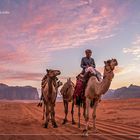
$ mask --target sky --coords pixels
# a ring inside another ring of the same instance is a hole
[[[103,73],[104,61],[108,59],[116,58],[119,64],[115,71],[115,75],[110,88],[115,89],[124,86],[128,86],[131,84],[140,85],[140,0],[0,0],[0,82],[10,85],[17,85],[22,86],[29,85],[40,88],[41,80],[47,69],[58,69],[62,72],[59,78],[64,82],[70,76],[74,82],[77,74],[81,72],[80,64],[81,58],[85,56],[84,51],[86,49],[90,49],[94,52],[92,56],[95,60],[97,70]]]

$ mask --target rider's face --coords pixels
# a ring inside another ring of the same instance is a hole
[[[86,52],[86,57],[90,58],[92,54],[91,52]]]

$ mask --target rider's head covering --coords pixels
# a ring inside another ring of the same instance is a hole
[[[86,48],[85,53],[91,53],[93,52],[89,49],[87,49]]]

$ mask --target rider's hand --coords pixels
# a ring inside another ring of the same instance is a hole
[[[86,68],[87,68],[91,65],[87,65]]]

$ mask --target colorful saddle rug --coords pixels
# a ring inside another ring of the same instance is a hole
[[[85,90],[85,86],[83,81],[82,78],[77,78],[76,84],[74,92],[74,100],[75,104],[79,106],[80,105],[81,106],[85,101],[85,94],[84,96]]]

